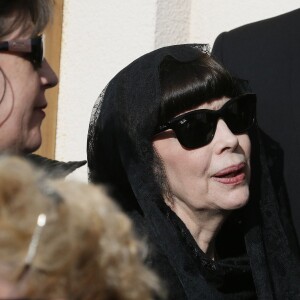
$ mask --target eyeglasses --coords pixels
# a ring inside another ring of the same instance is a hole
[[[20,40],[15,40],[0,42],[0,51],[5,51],[9,52],[22,53],[27,54],[28,58],[35,68],[39,68],[41,67],[44,56],[43,55],[43,41],[42,36],[38,36],[38,37],[28,39]]]
[[[155,134],[160,133],[168,129],[172,129],[175,133],[178,140],[182,146],[192,149],[202,147],[210,143],[213,139],[219,118],[223,119],[233,134],[242,134],[248,131],[256,122],[256,94],[245,94],[234,98],[225,103],[222,108],[218,110],[200,109],[189,112],[174,118],[170,121],[160,126],[156,129]]]

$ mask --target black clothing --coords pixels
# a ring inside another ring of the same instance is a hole
[[[215,42],[212,53],[230,72],[243,79],[248,79],[251,87],[258,98],[258,120],[261,127],[270,137],[279,143],[284,152],[284,175],[289,196],[292,215],[298,236],[300,241],[300,186],[298,182],[300,166],[300,120],[299,116],[300,106],[300,91],[299,87],[300,79],[300,9],[272,18],[246,25],[228,32],[220,34]]]
[[[92,182],[101,182],[112,186],[115,198],[134,221],[136,230],[142,236],[146,236],[150,249],[149,265],[157,271],[168,288],[170,299],[257,299],[297,299],[300,295],[299,280],[300,276],[299,263],[288,242],[286,230],[289,226],[289,220],[281,220],[285,217],[278,214],[278,206],[285,194],[277,191],[284,191],[281,178],[277,178],[281,173],[270,176],[270,167],[277,168],[277,160],[265,157],[261,133],[255,130],[251,131],[252,153],[252,177],[250,189],[250,200],[245,207],[234,212],[224,225],[218,236],[217,244],[218,260],[212,261],[200,249],[184,224],[168,207],[164,202],[160,187],[154,173],[155,157],[153,151],[152,140],[159,114],[160,100],[159,65],[166,56],[171,56],[179,61],[191,61],[197,58],[201,49],[196,45],[179,45],[159,49],[143,56],[132,63],[116,75],[101,94],[94,107],[91,119],[88,138],[88,157],[89,177]],[[272,185],[275,179],[279,186]],[[277,149],[275,144],[273,153]]]
[[[175,228],[177,239],[181,241],[186,255],[190,256],[191,262],[195,265],[197,270],[209,284],[210,291],[206,288],[203,289],[201,297],[204,299],[215,299],[216,295],[213,289],[217,290],[223,295],[224,299],[257,299],[249,260],[244,248],[244,242],[243,245],[243,253],[237,253],[235,257],[220,257],[225,252],[223,248],[225,247],[222,242],[218,248],[219,259],[214,261],[207,256],[199,247],[184,223],[178,218],[176,214],[167,207],[165,207],[165,215],[168,220]],[[168,282],[170,279],[170,264],[167,262],[162,263],[158,257],[162,255],[155,252],[153,261],[149,261],[149,265],[158,271],[159,274],[163,274],[162,278],[168,278]],[[177,296],[178,291],[173,287],[179,287],[180,283],[174,273],[172,280],[172,284],[167,283],[170,294],[170,299],[188,299],[185,294],[180,297]],[[187,263],[187,269],[193,272],[193,270]],[[240,227],[243,225],[236,223],[235,226]],[[238,228],[231,228],[236,232]],[[159,250],[159,245],[156,246]]]
[[[67,176],[80,167],[86,164],[86,161],[77,161],[63,162],[51,159],[34,154],[29,154],[24,157],[28,160],[35,166],[42,169],[47,172],[47,176],[54,178],[60,178],[65,177]]]

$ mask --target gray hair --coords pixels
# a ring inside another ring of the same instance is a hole
[[[22,32],[31,32],[32,36],[42,33],[52,17],[54,2],[54,0],[0,0],[0,40],[3,39],[14,31],[20,28]]]

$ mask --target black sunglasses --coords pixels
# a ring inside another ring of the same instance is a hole
[[[43,43],[42,36],[38,36],[38,37],[28,39],[20,40],[16,40],[6,41],[0,42],[0,51],[13,52],[18,53],[22,53],[26,54],[26,55],[35,68],[40,68],[42,65],[43,57],[44,59],[43,52]]]
[[[168,129],[172,129],[175,133],[178,140],[182,146],[192,149],[202,147],[210,143],[214,136],[216,130],[218,119],[223,119],[233,134],[242,134],[248,131],[256,122],[256,94],[245,94],[234,98],[225,103],[221,109],[217,110],[201,109],[192,111],[174,118],[165,124],[161,125],[156,129],[155,134],[160,133]]]

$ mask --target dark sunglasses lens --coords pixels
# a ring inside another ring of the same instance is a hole
[[[255,119],[255,113],[256,109],[255,100],[249,96],[245,96],[243,99],[239,99],[233,102],[228,106],[224,115],[224,119],[227,125],[231,131],[235,134],[240,134],[244,133],[251,128],[254,123]]]
[[[31,58],[32,62],[35,67],[40,68],[42,64],[43,58],[43,44],[42,37],[39,37],[32,40],[32,47]]]
[[[182,117],[177,123],[174,129],[179,142],[185,147],[190,149],[202,147],[210,143],[214,136],[218,120],[220,116],[224,120],[231,131],[235,134],[242,134],[252,127],[255,122],[256,110],[256,99],[254,95],[250,94],[249,95],[245,95],[231,101],[227,104],[225,109],[222,111],[220,115],[213,112],[205,111],[198,111]]]
[[[179,126],[175,130],[177,138],[182,145],[187,148],[196,148],[204,146],[210,143],[214,136],[216,120],[212,114],[208,114],[204,112],[198,113],[188,115],[187,117],[181,120]]]

